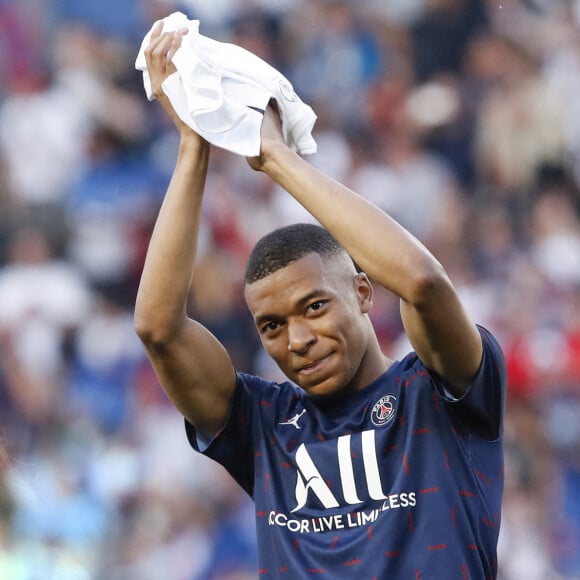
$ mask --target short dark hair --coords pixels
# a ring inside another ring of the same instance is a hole
[[[297,223],[277,229],[267,234],[257,242],[251,253],[247,263],[244,279],[244,284],[251,284],[281,269],[311,253],[317,253],[322,256],[331,256],[348,255],[344,249],[328,231],[322,227],[314,224],[304,223]]]

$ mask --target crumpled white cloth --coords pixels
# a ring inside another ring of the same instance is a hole
[[[317,148],[312,132],[317,117],[312,109],[299,98],[288,79],[258,56],[235,44],[219,42],[199,33],[199,20],[189,20],[182,12],[174,12],[163,19],[163,31],[172,31],[187,27],[189,32],[183,37],[181,46],[172,59],[177,71],[165,80],[162,87],[180,118],[195,131],[212,144],[241,155],[249,157],[259,155],[261,142],[260,131],[264,111],[272,98],[276,100],[281,118],[283,137],[290,148],[301,154],[315,153]],[[154,100],[144,52],[149,44],[152,29],[144,36],[134,67],[143,72],[144,87],[148,100]]]

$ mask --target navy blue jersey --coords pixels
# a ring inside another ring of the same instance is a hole
[[[504,360],[499,346],[489,332],[480,327],[484,348],[482,365],[466,396],[457,401],[446,395],[443,386],[413,353],[394,363],[381,377],[365,388],[331,403],[317,404],[292,383],[276,384],[248,374],[238,374],[237,386],[228,423],[202,452],[222,464],[255,501],[261,578],[392,580],[490,580],[497,575],[496,553],[503,486],[503,454],[501,435],[506,380]],[[187,424],[188,439],[194,448],[198,449],[194,428]]]

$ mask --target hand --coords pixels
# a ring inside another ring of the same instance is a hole
[[[278,107],[275,100],[271,100],[266,109],[262,123],[261,130],[261,147],[259,156],[255,157],[247,158],[248,163],[253,170],[262,171],[267,159],[273,155],[279,148],[287,149],[283,136],[280,116],[278,111]]]
[[[183,28],[176,31],[162,33],[163,22],[159,21],[154,27],[151,32],[149,45],[145,51],[146,61],[151,83],[152,92],[181,133],[193,132],[179,117],[175,111],[170,101],[164,92],[161,84],[172,74],[176,72],[176,68],[172,61],[173,57],[181,45],[183,36],[188,32],[188,28]]]

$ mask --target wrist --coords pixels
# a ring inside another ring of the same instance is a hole
[[[187,126],[185,128],[179,131],[180,140],[179,143],[179,151],[185,153],[195,153],[209,150],[209,143]]]
[[[277,140],[272,142],[264,141],[262,143],[260,158],[262,162],[261,170],[266,174],[271,176],[292,157],[296,155],[295,153],[288,148],[286,144]]]

